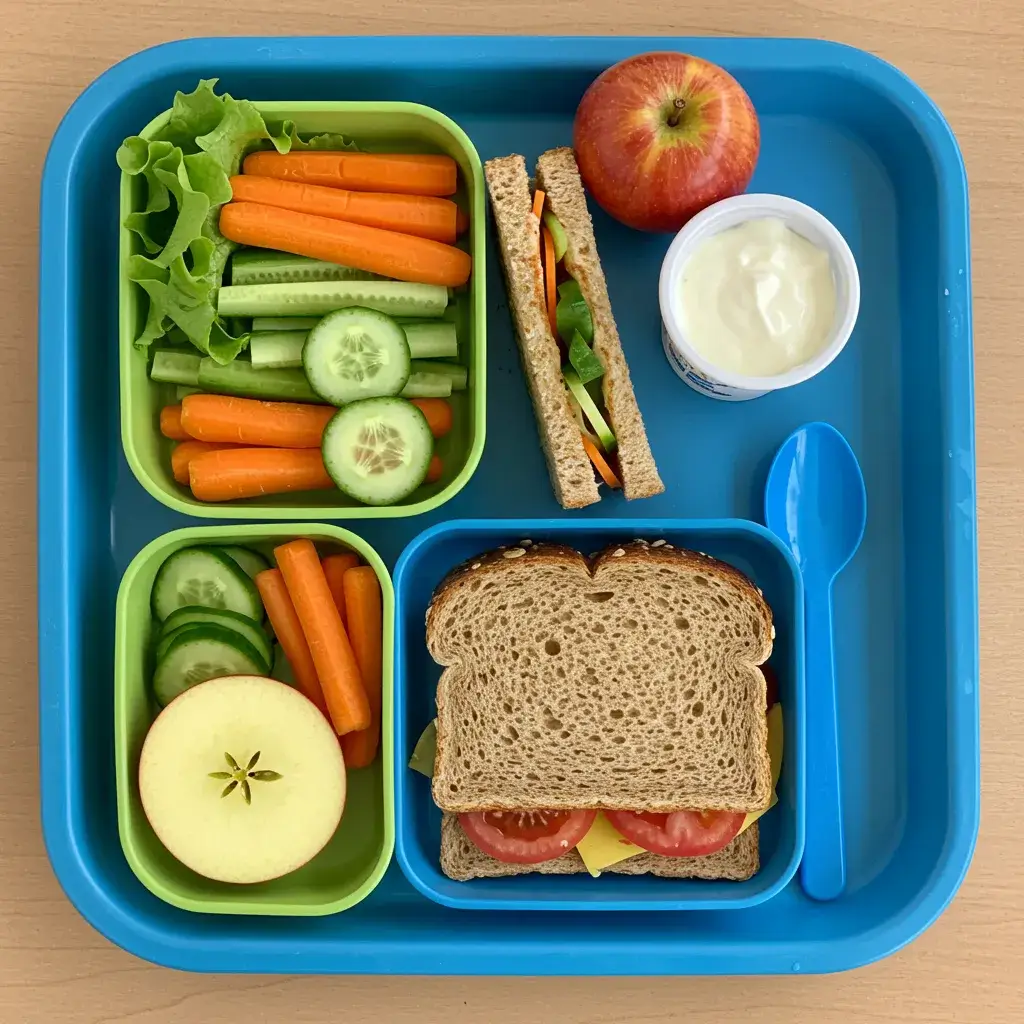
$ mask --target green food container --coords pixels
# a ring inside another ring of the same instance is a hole
[[[152,893],[176,907],[203,913],[312,916],[336,913],[352,907],[372,892],[390,864],[394,842],[394,817],[392,763],[393,712],[392,707],[394,594],[385,564],[367,543],[347,530],[323,524],[276,524],[186,528],[165,534],[147,545],[131,562],[122,579],[117,596],[114,688],[115,744],[118,822],[121,845],[133,872]],[[351,549],[376,571],[383,594],[383,655],[381,739],[379,754],[370,767],[349,771],[346,807],[340,826],[328,845],[305,867],[273,881],[249,885],[218,882],[200,876],[174,858],[158,840],[145,815],[138,790],[138,762],[144,739],[159,710],[151,694],[148,660],[154,629],[149,600],[156,572],[171,553],[194,544],[246,545],[272,558],[272,548],[297,537],[309,537],[323,554]]]
[[[340,132],[353,140],[362,151],[444,153],[454,158],[459,166],[459,192],[453,197],[470,216],[468,243],[474,266],[468,286],[453,291],[445,317],[455,321],[459,339],[459,362],[468,367],[468,389],[451,394],[454,428],[435,445],[445,467],[440,481],[420,486],[405,502],[383,507],[361,505],[337,490],[268,496],[220,503],[201,502],[172,477],[170,459],[174,443],[161,436],[158,425],[160,408],[177,403],[175,385],[152,382],[147,374],[152,355],[132,344],[144,325],[147,306],[143,291],[126,277],[129,257],[142,251],[138,236],[124,228],[125,217],[146,205],[143,176],[121,176],[120,206],[119,335],[122,443],[129,466],[143,487],[164,505],[193,516],[211,518],[296,519],[383,518],[413,515],[433,510],[463,489],[479,463],[485,440],[486,332],[485,200],[483,174],[479,156],[464,131],[448,117],[429,107],[411,103],[333,102],[269,102],[254,104],[268,122],[294,121],[300,133]],[[147,138],[166,123],[170,110],[155,118],[140,134]]]

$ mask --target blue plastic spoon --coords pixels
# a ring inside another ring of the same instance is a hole
[[[835,577],[849,562],[861,544],[866,522],[866,490],[859,463],[847,440],[831,425],[817,421],[799,428],[782,444],[769,471],[765,494],[765,517],[768,528],[788,545],[801,569],[805,593],[807,782],[806,799],[806,844],[801,866],[801,883],[806,894],[817,900],[831,900],[843,893],[846,878],[838,749],[835,670],[833,644],[832,587]]]

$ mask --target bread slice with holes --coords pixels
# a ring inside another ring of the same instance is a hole
[[[483,554],[452,571],[435,592],[425,621],[428,650],[444,669],[437,690],[437,750],[433,780],[434,801],[445,811],[602,808],[662,812],[686,809],[752,811],[768,806],[772,790],[767,740],[765,679],[758,667],[770,656],[774,634],[771,612],[759,590],[738,570],[703,554],[639,541],[606,549],[589,559],[567,546],[528,543]]]
[[[562,375],[562,354],[547,317],[540,249],[540,219],[533,213],[531,189],[524,157],[513,155],[486,161],[485,172],[502,258],[508,295],[524,370],[555,495],[564,508],[579,508],[601,500],[593,468],[585,450]],[[657,471],[635,395],[609,299],[584,190],[571,148],[564,147],[541,154],[536,167],[536,185],[545,191],[550,208],[565,230],[568,245],[564,259],[566,270],[576,279],[591,311],[594,327],[593,349],[606,370],[601,382],[604,405],[616,440],[623,492],[629,500],[661,494],[665,489]]]
[[[709,855],[697,857],[670,857],[644,852],[606,868],[602,872],[634,875],[647,874],[676,879],[716,879],[742,881],[752,877],[759,869],[759,825],[755,822],[723,849]],[[445,875],[457,881],[518,875],[536,872],[559,875],[585,873],[586,868],[578,852],[574,850],[552,860],[534,864],[519,864],[500,861],[481,851],[468,837],[462,828],[456,815],[444,813],[441,824],[440,865]]]

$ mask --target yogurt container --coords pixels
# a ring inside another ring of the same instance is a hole
[[[695,391],[723,401],[744,401],[806,381],[827,367],[843,350],[855,326],[860,304],[860,284],[856,263],[847,242],[833,224],[815,209],[788,197],[771,194],[743,194],[714,203],[690,220],[677,234],[663,260],[659,284],[663,347],[672,369]],[[749,376],[717,365],[688,338],[681,286],[685,265],[705,241],[722,232],[749,222],[773,217],[828,255],[835,295],[833,320],[814,356],[774,376]]]

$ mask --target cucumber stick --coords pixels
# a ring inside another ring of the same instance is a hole
[[[237,252],[232,259],[231,284],[237,286],[258,284],[314,282],[353,280],[378,280],[379,275],[336,264],[281,252],[253,249]]]
[[[455,358],[458,354],[458,348],[455,324],[444,321],[434,321],[419,323],[405,323],[401,325],[405,333],[412,359]]]
[[[150,374],[151,380],[195,387],[198,383],[198,378],[201,358],[198,354],[182,351],[165,349],[155,351]]]
[[[204,357],[201,362],[199,376],[200,387],[209,393],[232,395],[270,400],[320,403],[320,399],[310,386],[303,371],[295,368],[273,369],[256,369],[249,361],[237,359],[226,365],[220,365],[210,358]]]
[[[308,332],[299,330],[282,330],[280,331],[260,331],[251,333],[249,343],[251,362],[254,369],[274,369],[302,367],[302,351]]]
[[[294,284],[264,284],[222,287],[218,293],[218,311],[223,316],[281,317],[286,316],[322,316],[332,311],[351,306],[362,306],[396,317],[429,318],[442,317],[448,302],[448,290],[441,286],[391,281],[374,281],[368,282],[338,281],[334,282],[305,282]]]
[[[409,399],[418,398],[445,398],[450,397],[452,390],[452,383],[450,377],[440,374],[418,372],[411,373],[405,385],[400,393],[401,397]]]
[[[252,321],[252,332],[288,331],[300,331],[307,332],[319,322],[320,317],[254,317]]]
[[[468,382],[468,368],[460,364],[448,362],[414,359],[411,365],[411,373],[418,374],[440,376],[447,377],[451,382],[451,387],[453,391],[465,390]]]

